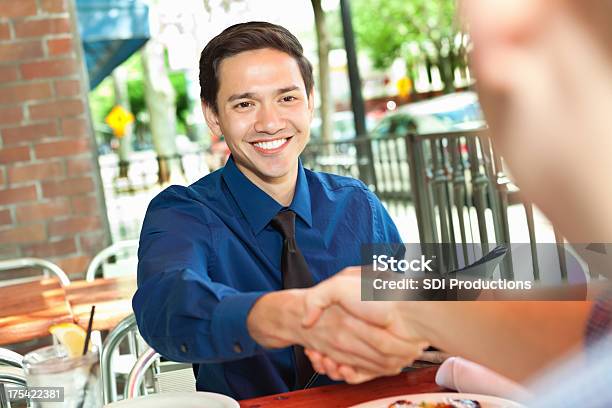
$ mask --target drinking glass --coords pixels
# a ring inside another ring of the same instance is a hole
[[[32,408],[53,408],[57,407],[74,408],[102,408],[102,402],[99,363],[99,353],[96,347],[87,354],[75,357],[70,357],[67,351],[62,345],[57,344],[38,349],[29,353],[24,356],[24,368],[26,375],[27,386],[31,390],[35,387],[58,387],[63,388],[63,402],[53,402],[44,398],[47,394],[39,392],[38,395],[43,399],[32,399]]]

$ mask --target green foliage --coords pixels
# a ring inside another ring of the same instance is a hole
[[[381,68],[388,67],[395,58],[408,56],[410,44],[415,44],[422,48],[426,48],[428,43],[433,44],[438,43],[444,39],[453,39],[457,32],[455,21],[455,14],[456,4],[455,0],[355,0],[351,2],[354,20],[354,27],[359,45],[367,49],[376,67]]]
[[[89,94],[89,103],[93,122],[96,126],[104,124],[104,120],[106,116],[110,111],[114,105],[114,94],[111,77],[107,77],[92,91]]]
[[[466,48],[456,45],[455,40],[460,31],[456,19],[457,0],[355,0],[351,3],[358,46],[366,50],[376,68],[384,69],[390,66],[396,58],[402,58],[406,61],[409,71],[417,63],[426,61],[439,67],[442,74],[452,72],[452,67],[463,62]]]
[[[411,2],[391,0],[359,0],[351,2],[353,17],[353,26],[357,39],[358,47],[366,50],[376,68],[388,68],[396,58],[400,56],[403,44],[407,40],[415,40],[417,35],[412,28],[408,36],[406,32],[410,14]]]

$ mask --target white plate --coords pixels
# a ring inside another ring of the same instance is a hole
[[[191,408],[239,408],[238,402],[231,398],[221,394],[205,392],[169,392],[165,393],[155,394],[122,401],[103,406],[106,408],[139,408],[143,407],[150,408],[166,408],[170,407]]]
[[[478,401],[482,408],[525,408],[524,406],[515,402],[501,398],[477,394],[457,393],[424,393],[422,394],[414,394],[400,395],[371,401],[356,405],[349,408],[388,408],[389,405],[399,400],[406,400],[417,404],[422,402],[433,403],[445,402],[447,398],[458,399],[469,399]]]

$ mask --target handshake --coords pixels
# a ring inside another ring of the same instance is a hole
[[[419,358],[434,361],[440,357],[435,353],[425,356],[423,351],[430,345],[420,333],[418,324],[402,313],[397,302],[361,302],[361,288],[360,267],[351,267],[312,288],[286,290],[266,295],[258,300],[249,314],[247,324],[252,337],[261,345],[268,348],[279,348],[297,344],[302,345],[315,370],[319,373],[328,375],[332,380],[343,380],[349,383],[360,383],[380,376],[395,375]]]

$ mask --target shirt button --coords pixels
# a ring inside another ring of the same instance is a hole
[[[236,353],[242,353],[243,350],[241,345],[239,344],[241,343],[236,342],[233,346],[233,351]]]
[[[187,345],[183,343],[183,344],[180,345],[180,351],[183,353],[187,353],[188,349]]]

